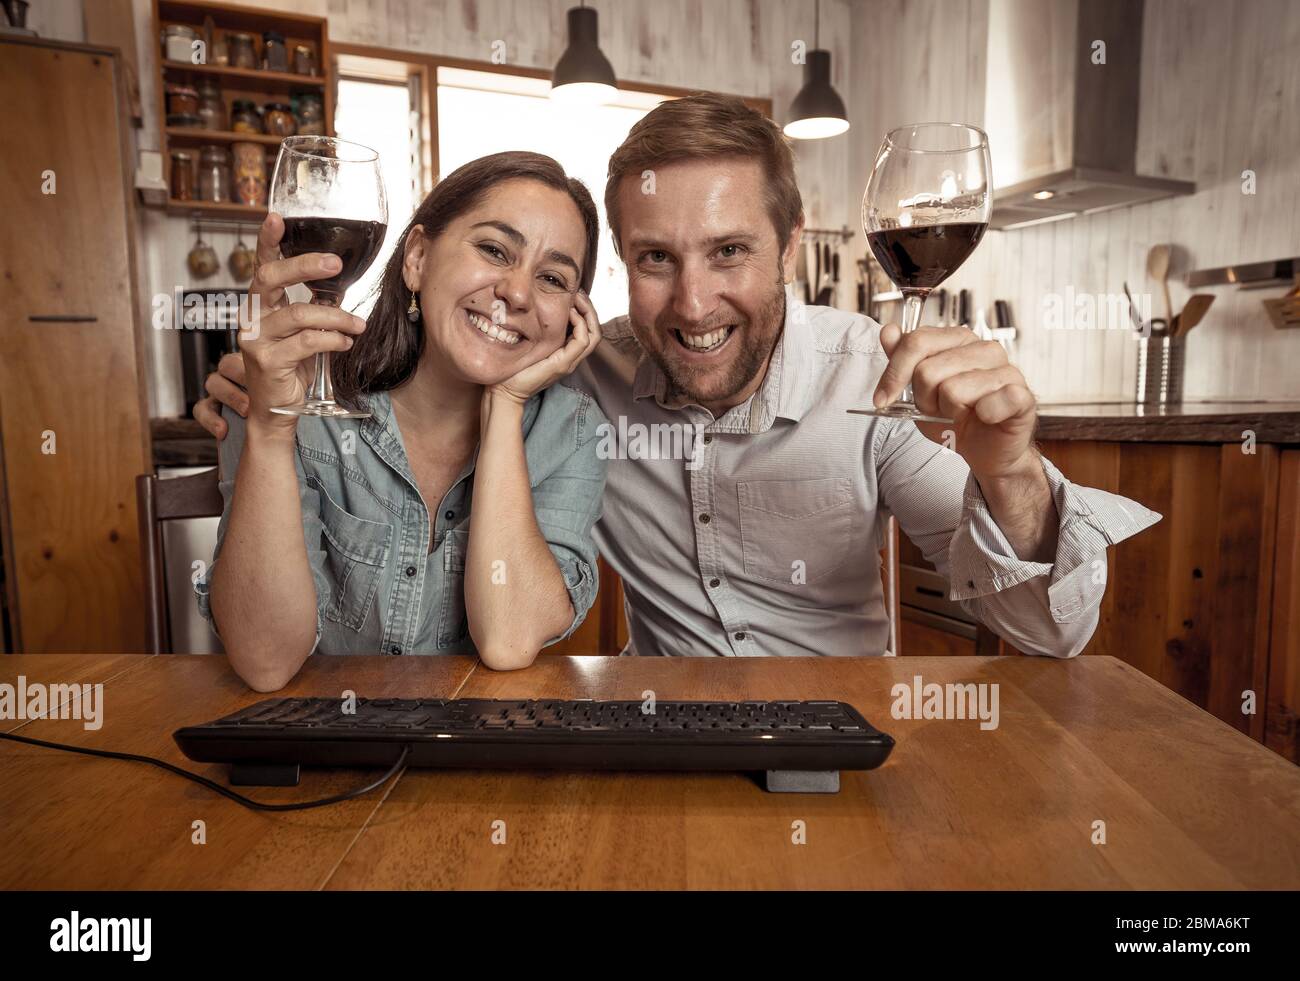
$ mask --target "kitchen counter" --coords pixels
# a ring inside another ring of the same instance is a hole
[[[1240,442],[1243,430],[1254,430],[1257,443],[1300,444],[1300,402],[1191,401],[1176,405],[1156,406],[1137,405],[1132,402],[1040,403],[1037,439],[1170,442]],[[216,443],[194,419],[156,418],[151,420],[154,466],[216,466]]]
[[[1243,439],[1243,430],[1253,430],[1256,443],[1300,444],[1300,402],[1212,401],[1191,401],[1170,405],[1138,405],[1131,402],[1045,403],[1039,405],[1038,439],[1171,442],[1237,442]]]

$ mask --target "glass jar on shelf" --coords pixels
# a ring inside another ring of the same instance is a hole
[[[288,55],[284,35],[274,31],[264,31],[263,36],[263,62],[262,66],[266,71],[283,72],[288,72]]]
[[[163,55],[165,60],[180,62],[191,63],[194,50],[194,43],[198,38],[198,33],[192,28],[181,25],[168,25],[162,32]]]
[[[230,152],[220,145],[208,145],[201,148],[198,178],[198,199],[210,203],[229,203],[232,197],[231,190],[231,175]]]
[[[242,32],[230,32],[226,35],[229,51],[229,61],[231,67],[247,69],[254,69],[258,67],[253,35]]]
[[[234,188],[235,198],[238,203],[251,206],[267,207],[267,178],[266,155],[263,146],[257,143],[239,142],[232,145],[234,160]]]
[[[272,102],[264,105],[263,121],[267,134],[284,137],[295,135],[297,128],[296,120],[289,105],[277,102]]]
[[[300,93],[294,97],[296,107],[297,135],[325,135],[324,112],[323,99],[319,94],[311,93]]]
[[[238,133],[257,134],[262,134],[264,131],[262,118],[253,101],[240,99],[232,102],[231,130]]]
[[[220,87],[214,79],[206,78],[197,84],[198,103],[197,114],[202,120],[203,128],[216,131],[222,131],[226,130],[225,106],[221,96]]]
[[[311,46],[304,44],[298,44],[294,46],[293,57],[293,70],[296,74],[312,76],[317,75],[315,53]]]
[[[182,201],[190,201],[194,199],[194,187],[195,179],[194,156],[191,151],[175,149],[171,151],[170,196],[173,200]]]
[[[197,113],[199,104],[199,93],[195,88],[188,85],[173,83],[167,83],[165,87],[168,115],[188,115]]]

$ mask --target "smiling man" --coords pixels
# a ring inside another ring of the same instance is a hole
[[[1035,399],[1001,347],[962,329],[922,328],[907,337],[866,317],[794,301],[788,293],[804,220],[791,151],[776,125],[737,99],[705,94],[662,103],[642,119],[611,158],[605,200],[614,242],[629,271],[629,314],[603,326],[604,341],[565,383],[590,392],[610,421],[611,433],[691,431],[700,440],[673,459],[612,448],[602,517],[594,531],[602,554],[624,580],[630,654],[679,656],[856,655],[886,653],[889,632],[877,555],[888,513],[949,582],[949,595],[1023,652],[1065,658],[1080,652],[1095,629],[1106,580],[1106,549],[1161,517],[1131,500],[1068,482],[1034,447]],[[849,408],[892,401],[910,380],[921,408],[956,420],[952,427],[851,414]],[[230,381],[213,375],[208,390],[238,410],[243,400]],[[210,400],[196,408],[195,416],[220,437],[226,426]],[[228,356],[221,369],[239,382],[243,365]],[[953,450],[940,443],[947,427],[956,434]]]
[[[611,158],[605,200],[611,231],[629,276],[629,315],[604,326],[604,342],[568,381],[592,393],[613,425],[686,424],[702,432],[703,447],[688,467],[678,460],[621,459],[611,462],[597,543],[624,581],[631,653],[647,655],[855,655],[884,653],[889,632],[877,556],[886,511],[950,581],[950,596],[1024,652],[1057,656],[1076,655],[1092,635],[1105,585],[1105,548],[1160,519],[1135,502],[1070,483],[1034,449],[1035,399],[999,344],[979,341],[968,329],[923,329],[901,341],[899,329],[835,309],[805,306],[788,295],[804,217],[790,149],[775,124],[734,98],[704,95],[663,103],[640,121]],[[952,427],[849,414],[846,409],[894,400],[911,379],[920,406],[956,419]],[[945,428],[955,431],[955,453],[940,443]]]

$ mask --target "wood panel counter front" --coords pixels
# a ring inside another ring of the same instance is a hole
[[[532,772],[407,770],[386,787],[338,805],[287,814],[254,812],[155,767],[0,741],[0,888],[134,889],[757,888],[1295,888],[1300,886],[1300,770],[1121,661],[1101,656],[1062,661],[1021,657],[691,659],[546,657],[525,671],[495,674],[468,657],[315,657],[282,694],[414,697],[591,698],[720,700],[834,698],[849,702],[898,741],[890,760],[874,772],[845,772],[836,795],[769,794],[747,774]],[[12,656],[0,658],[0,682],[104,683],[103,727],[91,731],[75,720],[4,720],[4,730],[49,740],[156,756],[226,783],[226,767],[188,762],[171,739],[175,728],[216,718],[258,700],[217,656]],[[984,731],[977,720],[892,718],[893,686],[923,682],[997,685],[998,726]],[[316,799],[366,783],[374,771],[306,769],[300,787],[249,789],[259,801]],[[205,844],[193,843],[195,821],[204,821]],[[505,843],[493,843],[494,822],[504,822]]]

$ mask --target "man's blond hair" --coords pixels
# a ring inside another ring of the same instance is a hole
[[[738,98],[708,93],[702,93],[661,103],[633,126],[627,137],[610,158],[605,196],[606,211],[616,250],[621,255],[618,191],[624,176],[643,181],[645,171],[688,160],[723,158],[751,159],[760,164],[766,179],[765,203],[781,247],[785,246],[802,216],[802,203],[796,180],[793,151],[777,125]]]

